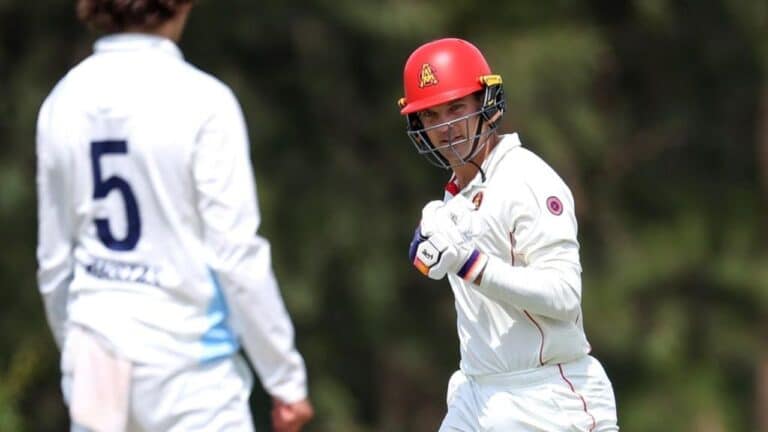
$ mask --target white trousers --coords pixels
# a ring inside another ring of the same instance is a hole
[[[455,372],[450,379],[447,398],[448,411],[439,430],[441,432],[512,432],[516,431],[579,432],[618,431],[615,400],[612,386],[601,364],[592,356],[587,356],[569,363],[546,366],[516,373],[468,377],[460,371]]]
[[[69,408],[73,432],[137,432],[236,431],[253,432],[253,426],[249,403],[252,376],[245,362],[239,355],[219,361],[191,366],[149,365],[132,363],[115,355],[107,341],[87,329],[75,326],[69,330],[62,354],[62,388],[65,400]]]

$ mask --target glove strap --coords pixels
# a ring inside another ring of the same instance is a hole
[[[488,256],[476,249],[471,254],[469,258],[456,274],[461,278],[470,283],[474,281],[487,264]]]
[[[429,274],[429,267],[422,262],[419,258],[415,258],[413,262],[414,267],[421,273],[425,276]]]

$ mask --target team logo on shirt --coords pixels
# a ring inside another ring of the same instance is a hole
[[[559,198],[554,196],[550,196],[546,201],[547,208],[552,214],[558,216],[562,214],[563,210],[563,205]]]
[[[483,198],[483,192],[481,191],[474,195],[472,199],[472,203],[474,204],[476,211],[481,206]]]
[[[437,85],[438,81],[436,76],[433,70],[431,65],[427,63],[422,65],[421,71],[419,75],[419,88],[423,88],[428,86]]]

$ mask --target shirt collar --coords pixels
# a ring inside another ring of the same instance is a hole
[[[142,33],[117,33],[99,38],[94,45],[94,51],[97,53],[120,51],[133,51],[149,49],[159,51],[178,58],[183,59],[183,54],[175,43],[167,38],[160,36]]]

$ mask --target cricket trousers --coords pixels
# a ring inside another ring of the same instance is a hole
[[[448,410],[440,428],[439,432],[526,432],[530,431],[555,432],[595,432],[618,431],[615,399],[612,386],[601,364],[594,357],[586,356],[580,359],[567,363],[542,366],[538,368],[513,373],[476,376],[468,376],[459,371],[454,373],[449,382],[447,398]]]
[[[72,426],[70,432],[138,432],[235,431],[253,432],[253,424],[248,401],[253,377],[245,361],[238,355],[208,363],[184,366],[163,364],[151,365],[133,363],[116,355],[106,340],[90,330],[74,325],[68,332],[62,355],[62,390],[69,409]]]

